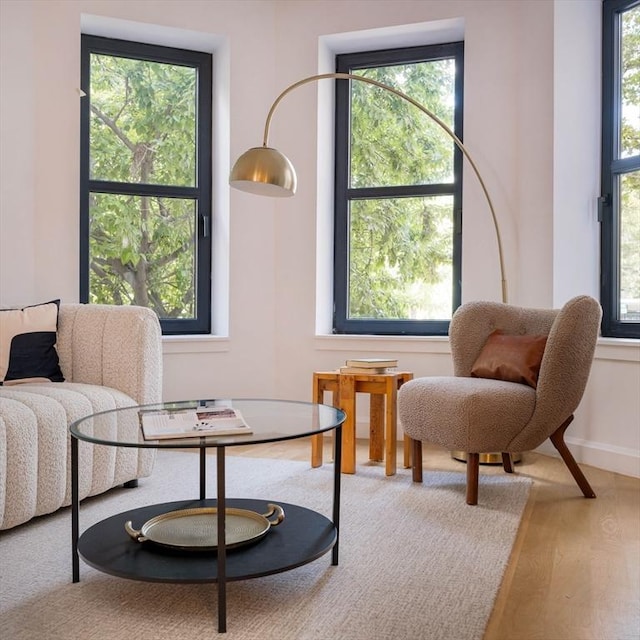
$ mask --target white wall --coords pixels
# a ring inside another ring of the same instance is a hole
[[[5,305],[27,303],[35,298],[35,218],[34,214],[35,152],[34,109],[35,105],[33,8],[26,5],[5,21],[5,6],[0,4],[0,78],[1,82],[0,93],[2,100],[0,107],[0,301]]]
[[[598,156],[598,132],[592,129],[598,103],[598,71],[583,64],[599,65],[599,0],[385,1],[178,1],[151,2],[104,0],[18,2],[2,1],[0,19],[1,53],[0,304],[29,303],[58,296],[70,302],[78,297],[78,247],[79,49],[81,24],[105,24],[105,18],[130,21],[140,39],[163,37],[153,25],[180,31],[181,36],[210,46],[221,65],[215,79],[220,96],[216,105],[215,214],[219,239],[214,291],[217,337],[165,339],[165,398],[244,396],[310,399],[311,371],[336,366],[352,355],[398,355],[402,366],[421,376],[451,371],[447,340],[440,338],[383,338],[316,335],[316,322],[326,316],[326,309],[317,306],[317,282],[327,283],[326,239],[331,220],[325,139],[331,133],[322,109],[323,90],[312,84],[290,95],[279,107],[271,131],[271,141],[291,158],[299,173],[299,192],[294,199],[274,201],[225,189],[228,166],[242,151],[261,142],[264,119],[272,100],[287,84],[317,72],[340,34],[352,33],[354,42],[381,36],[380,29],[403,27],[413,38],[430,37],[425,22],[452,21],[463,28],[465,41],[465,142],[480,167],[495,202],[504,242],[510,302],[535,306],[558,305],[577,293],[597,294],[597,229],[585,208],[598,187],[598,176],[589,160],[574,163],[564,139],[580,140],[580,158]],[[579,460],[640,476],[640,349],[637,342],[606,341],[600,346],[587,393],[568,438]],[[464,299],[501,298],[495,244],[487,207],[471,173],[465,173]],[[367,417],[364,401],[358,417]]]

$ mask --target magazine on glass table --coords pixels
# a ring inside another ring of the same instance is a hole
[[[214,436],[223,436],[249,434],[253,433],[238,410],[224,406],[204,406],[195,408],[183,409],[140,410],[139,414],[144,440],[150,440]]]

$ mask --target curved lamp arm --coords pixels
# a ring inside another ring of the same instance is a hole
[[[268,147],[269,129],[274,112],[285,96],[300,86],[325,79],[348,79],[371,84],[390,92],[412,104],[426,115],[449,135],[471,166],[481,187],[489,207],[496,236],[501,276],[502,301],[507,303],[507,286],[501,237],[500,231],[493,203],[485,183],[475,162],[462,142],[448,125],[423,105],[406,94],[390,86],[370,78],[353,74],[335,72],[308,76],[292,84],[283,90],[272,104],[266,119],[262,147],[249,149],[236,162],[230,174],[229,184],[238,189],[264,195],[290,196],[295,194],[296,184],[295,171],[288,158],[275,149]]]

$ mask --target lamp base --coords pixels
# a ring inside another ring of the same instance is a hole
[[[479,453],[479,460],[480,464],[493,465],[502,465],[502,454],[493,452],[494,453]],[[467,462],[467,453],[463,451],[452,451],[450,456],[454,459],[463,462]],[[512,463],[519,463],[522,459],[522,453],[511,453]]]

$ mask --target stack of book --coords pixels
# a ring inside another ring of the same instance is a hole
[[[397,359],[373,358],[346,359],[345,366],[340,367],[340,373],[359,373],[378,374],[389,373],[399,365]]]

